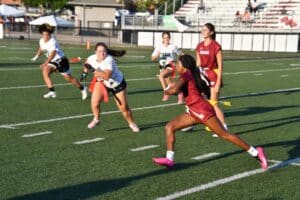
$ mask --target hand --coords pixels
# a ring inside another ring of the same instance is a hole
[[[88,73],[84,72],[83,71],[80,77],[80,82],[85,81],[86,81],[86,80]]]
[[[30,59],[32,60],[30,61],[35,62],[38,58],[40,56],[36,55],[32,58]]]

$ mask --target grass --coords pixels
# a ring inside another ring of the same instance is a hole
[[[82,116],[90,113],[89,100],[81,101],[79,90],[69,85],[57,86],[58,99],[45,100],[41,97],[46,91],[39,69],[42,58],[35,63],[29,62],[37,47],[37,41],[24,41],[2,40],[0,47],[0,126],[25,122],[33,122],[79,115],[79,118],[40,123],[30,123],[26,125],[15,125],[16,129],[0,128],[0,161],[1,165],[0,182],[0,199],[153,199],[259,168],[259,164],[238,148],[220,139],[213,138],[199,124],[193,132],[186,133],[178,132],[176,137],[176,167],[171,170],[156,166],[150,161],[153,156],[164,156],[165,152],[164,126],[168,121],[184,111],[184,106],[166,106],[177,101],[174,96],[166,103],[161,102],[162,93],[159,82],[155,77],[158,71],[156,64],[149,61],[152,49],[135,47],[127,48],[127,55],[117,61],[120,69],[124,74],[128,84],[129,100],[131,108],[139,108],[165,104],[166,107],[137,110],[132,113],[142,130],[139,134],[133,134],[119,113],[102,115],[101,125],[90,131],[86,127],[92,116]],[[221,96],[232,102],[232,107],[223,107],[230,130],[252,144],[264,146],[269,159],[283,161],[300,158],[299,115],[300,98],[299,79],[300,62],[299,54],[291,53],[224,52],[224,86]],[[264,199],[289,200],[300,199],[299,185],[300,175],[300,166],[287,166],[251,176],[182,197],[182,199]],[[63,44],[62,47],[68,57],[80,56],[85,58],[93,52],[85,50],[84,46]],[[218,151],[219,156],[197,161],[191,159],[192,157]],[[105,140],[85,145],[74,145],[76,141],[91,139],[98,137],[105,138]],[[159,145],[161,147],[133,153],[130,149],[147,145]],[[117,110],[112,98],[109,103],[101,105],[102,112]],[[21,138],[25,134],[37,133],[50,130],[53,134],[29,138]],[[81,64],[72,64],[72,74],[79,78],[81,71]],[[53,74],[53,81],[57,84],[65,84],[61,76]],[[273,92],[280,89],[285,90],[293,88],[291,91]],[[39,87],[17,88],[21,86],[37,86]],[[190,53],[190,49],[184,51]]]

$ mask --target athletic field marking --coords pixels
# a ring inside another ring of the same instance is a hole
[[[0,88],[0,90],[5,90],[20,89],[24,89],[39,88],[47,87],[44,85],[33,85],[29,86],[20,86],[6,87]],[[153,80],[158,78],[154,77],[146,77],[144,78],[128,79],[125,81],[128,82],[138,81],[149,80]],[[62,86],[73,85],[70,83],[64,83],[60,84],[54,84],[54,86]],[[89,83],[88,81],[87,84]]]
[[[92,116],[91,112],[90,114],[78,115],[70,116],[68,117],[56,118],[45,120],[41,120],[28,122],[24,122],[13,124],[4,125],[0,125],[0,128],[13,127],[30,125],[46,123],[59,121],[73,119],[83,118]],[[144,110],[156,108],[168,107],[173,106],[179,105],[176,103],[172,103],[170,104],[164,104],[152,106],[142,107],[134,108],[132,109],[133,111]],[[102,112],[101,115],[106,115],[111,114],[118,113],[121,111],[117,110],[114,110],[116,111],[112,111]]]
[[[283,78],[284,77],[288,77],[288,75],[282,75],[279,77]]]
[[[159,145],[147,145],[149,146],[144,146],[132,149],[130,149],[130,151],[137,152],[137,151],[141,151],[151,149],[159,147]]]
[[[297,159],[299,160],[295,159],[297,160],[293,160],[293,162],[290,162],[289,165],[296,166],[300,166],[300,158]],[[268,160],[268,162],[275,163],[275,164],[282,163],[282,161],[276,160]]]
[[[46,131],[44,132],[29,134],[25,134],[20,137],[26,138],[39,136],[51,134],[53,133],[50,131]]]
[[[176,192],[172,194],[162,197],[157,198],[157,200],[171,200],[175,199],[194,193],[219,186],[219,185],[223,185],[230,182],[238,180],[254,175],[263,173],[267,171],[260,168],[254,170],[248,171],[234,175],[232,176],[217,180],[191,188],[181,191]],[[281,162],[277,163],[268,167],[269,170],[283,167],[284,166],[288,165],[295,162],[300,161],[300,157],[298,158]]]
[[[12,128],[17,126],[21,126],[38,124],[52,122],[65,120],[83,118],[92,116],[92,114],[84,114],[82,115],[77,115],[65,117],[49,119],[45,120],[41,120],[28,122],[24,122],[12,124],[6,124],[0,125],[0,128]],[[239,95],[225,96],[221,97],[220,100],[225,99],[235,98],[244,97],[255,96],[265,94],[273,94],[277,93],[286,92],[299,91],[300,89],[300,88],[292,88],[288,89],[282,89],[269,91],[254,93],[243,94]],[[176,103],[173,103],[169,104],[162,104],[158,105],[150,106],[135,108],[131,109],[134,111],[141,110],[146,110],[156,108],[160,108],[174,106],[179,105]],[[116,111],[112,111],[102,112],[101,115],[113,114],[114,113],[119,113],[119,110],[114,110]]]
[[[257,73],[259,74],[254,74],[254,76],[260,76],[264,74],[261,73]]]
[[[300,63],[293,63],[295,64],[291,64],[289,65],[294,67],[295,66],[300,66]]]
[[[212,157],[219,155],[221,154],[216,152],[211,152],[213,153],[210,153],[198,156],[194,157],[193,157],[190,159],[196,160],[200,160]]]
[[[100,141],[105,140],[105,138],[92,138],[94,139],[79,141],[75,142],[72,144],[77,144],[78,145],[92,143]]]
[[[266,72],[283,71],[296,70],[300,70],[299,66],[298,68],[279,69],[268,70],[254,71],[247,71],[239,72],[225,73],[222,75],[230,75],[247,74],[255,73]],[[45,87],[45,85],[30,85],[28,86],[22,86],[4,87],[0,88],[0,90],[4,90],[19,89],[23,89],[40,88]],[[129,79],[125,80],[128,82],[135,81],[154,80],[158,78],[156,77],[145,77],[143,78],[137,78]],[[56,84],[53,86],[63,86],[70,85],[72,84],[66,83],[64,84]],[[0,68],[0,70],[1,72],[2,70]],[[3,71],[7,71],[5,70],[4,70]]]

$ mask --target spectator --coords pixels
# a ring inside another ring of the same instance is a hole
[[[238,12],[237,10],[235,14],[234,25],[236,26],[240,26],[240,24],[242,20],[242,14],[241,16],[239,9]]]
[[[0,18],[0,24],[4,24],[5,22],[3,18],[2,17],[1,15]]]

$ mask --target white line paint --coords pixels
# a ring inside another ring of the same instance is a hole
[[[23,122],[14,124],[0,125],[0,128],[13,127],[23,126],[30,125],[46,123],[59,121],[73,119],[83,118],[92,116],[92,114],[86,114],[82,115],[76,115],[67,117],[55,118],[51,119],[34,121],[28,122]],[[134,111],[141,110],[145,110],[149,109],[167,107],[179,105],[177,103],[173,103],[171,104],[165,104],[152,106],[135,108],[131,109]],[[116,111],[112,111],[102,112],[101,115],[106,115],[111,114],[118,113],[121,111],[117,110],[114,110]]]
[[[295,70],[300,70],[300,68],[299,67],[296,67],[292,68],[285,68],[275,69],[265,70],[251,71],[247,71],[235,72],[223,73],[223,75],[235,75],[244,74],[259,73],[274,72],[288,71]]]
[[[210,153],[198,156],[194,157],[193,157],[190,159],[196,160],[200,160],[212,157],[219,155],[221,154],[216,152],[211,152],[213,153]]]
[[[255,71],[247,71],[239,72],[225,73],[222,75],[230,75],[247,74],[255,73],[266,72],[283,71],[296,70],[300,70],[299,66],[298,68],[294,68],[280,69],[267,70]],[[19,89],[23,89],[40,88],[45,87],[45,85],[29,85],[27,86],[22,86],[4,87],[0,88],[0,90],[6,90]],[[156,78],[158,77],[146,77],[142,78],[138,78],[130,79],[126,79],[127,82],[136,81],[154,80],[158,79]],[[70,85],[72,84],[66,83],[62,84],[56,84],[53,86],[63,86]],[[3,70],[3,71],[7,71],[8,70]],[[0,69],[1,72],[2,70],[3,69]],[[15,69],[10,69],[13,70]]]
[[[0,90],[5,90],[20,89],[24,89],[39,88],[43,88],[47,86],[43,85],[30,85],[28,86],[18,86],[8,87],[4,87],[0,88]],[[153,80],[158,78],[154,77],[146,77],[144,78],[128,79],[125,81],[128,82],[138,81],[149,80]],[[61,86],[73,85],[69,83],[64,83],[62,84],[54,84],[54,87]],[[86,82],[87,85],[90,82]]]
[[[268,94],[272,94],[286,92],[299,91],[300,89],[300,88],[290,88],[288,89],[282,89],[267,91],[263,92],[259,92],[244,94],[239,95],[225,96],[221,97],[220,100],[225,99],[235,98],[242,97],[246,97],[260,95]]]
[[[105,138],[92,138],[94,139],[79,141],[75,142],[72,144],[77,144],[78,145],[92,143],[100,141],[105,140]]]
[[[159,147],[159,145],[147,145],[149,146],[144,146],[132,149],[130,149],[130,151],[137,152],[137,151],[141,151],[151,149]]]
[[[24,122],[12,124],[6,124],[0,125],[0,128],[10,128],[18,126],[23,126],[37,124],[52,122],[66,120],[72,119],[83,118],[92,116],[92,114],[85,114],[81,115],[78,115],[65,117],[49,119],[45,120],[41,120],[28,122]],[[283,89],[268,91],[256,93],[251,93],[238,95],[226,96],[220,98],[220,100],[225,99],[253,96],[265,94],[271,94],[285,92],[299,91],[300,89],[300,88],[291,88],[289,89]],[[173,103],[171,104],[164,104],[152,106],[143,107],[135,108],[131,109],[134,111],[139,110],[145,110],[149,109],[166,107],[178,105],[177,103]],[[120,112],[117,109],[116,111],[112,111],[102,112],[101,115],[104,115],[116,113]]]
[[[160,197],[155,200],[171,200],[175,199],[194,193],[219,186],[227,183],[254,175],[263,173],[267,171],[260,168],[254,170],[248,171],[238,174],[228,177],[214,181],[191,188],[168,195],[164,197]],[[300,157],[297,158],[281,162],[280,161],[277,163],[268,167],[269,170],[280,168],[290,164],[300,162]]]
[[[292,63],[294,64],[290,64],[290,66],[300,66],[300,63]]]
[[[30,134],[25,134],[20,137],[26,138],[40,136],[51,134],[53,133],[50,131],[44,131],[46,132],[42,132]]]
[[[254,74],[254,76],[260,76],[264,74],[261,73],[257,73],[259,74]]]
[[[288,162],[289,165],[296,166],[300,166],[300,158],[296,159],[293,159]],[[275,164],[284,163],[282,161],[274,160],[268,160],[268,162],[275,163]]]
[[[280,77],[284,78],[282,77],[288,77],[288,75],[281,75]]]

